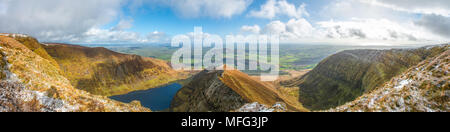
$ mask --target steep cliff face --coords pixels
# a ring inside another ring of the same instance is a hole
[[[279,92],[269,85],[263,83],[250,77],[244,73],[235,70],[217,71],[211,71],[205,70],[194,76],[189,84],[180,89],[172,101],[170,111],[183,112],[206,112],[210,111],[217,112],[226,112],[238,109],[248,103],[256,102],[267,105],[272,105],[278,102],[285,102],[289,111],[308,111],[302,107],[300,103],[288,100],[282,96],[281,96]]]
[[[160,86],[176,80],[186,78],[185,74],[175,71],[164,61],[151,58],[134,55],[130,55],[113,52],[105,48],[93,48],[63,44],[47,44],[44,47],[49,54],[57,61],[62,70],[64,76],[67,77],[76,88],[84,90],[94,94],[107,96],[123,94],[133,91],[139,90],[143,90]]]
[[[445,46],[438,46],[434,47],[428,47],[416,49],[412,49],[376,50],[356,50],[344,51],[331,56],[322,61],[316,68],[304,76],[288,81],[282,82],[283,85],[288,86],[296,86],[300,87],[300,100],[306,108],[315,110],[320,109],[326,109],[340,105],[353,100],[362,95],[373,90],[400,73],[417,64],[425,59],[439,54],[446,50]]]
[[[436,57],[425,60],[418,65],[409,69],[405,72],[397,76],[382,86],[369,93],[365,94],[354,101],[330,110],[329,111],[345,112],[348,111],[385,112],[450,112],[450,84],[449,79],[450,55],[450,50],[447,51]]]
[[[40,55],[29,49],[28,47],[11,37],[0,36],[0,57],[2,58],[0,62],[1,73],[0,80],[0,111],[56,111],[60,112],[71,111],[151,111],[138,105],[126,104],[110,100],[106,97],[93,95],[87,92],[81,90],[75,89],[65,77],[60,74],[61,72],[58,67],[52,64],[52,62],[44,58]]]

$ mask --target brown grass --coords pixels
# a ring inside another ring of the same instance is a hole
[[[300,111],[305,112],[309,110],[303,108],[299,102],[289,100],[278,92],[272,85],[264,83],[260,81],[250,77],[246,74],[236,70],[226,70],[220,78],[222,82],[223,82],[234,91],[240,95],[246,100],[250,102],[258,102],[262,104],[271,105],[275,104],[277,102],[282,102],[286,103],[289,110],[296,111]]]

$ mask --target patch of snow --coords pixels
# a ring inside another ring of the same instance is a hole
[[[29,90],[23,90],[18,93],[18,99],[21,99],[26,102],[33,101],[31,100],[35,99],[43,106],[44,106],[41,110],[41,111],[46,112],[50,112],[54,111],[59,112],[69,112],[74,111],[79,109],[79,106],[76,106],[70,105],[66,102],[62,100],[52,98],[47,96],[46,92],[35,91]]]
[[[13,65],[9,63],[8,60],[8,56],[6,55],[7,54],[2,52],[4,56],[3,56],[2,60],[5,64],[5,65],[2,70],[5,75],[6,75],[6,79],[5,80],[9,82],[20,82],[20,80],[17,76],[17,75],[11,72],[10,70],[12,66]]]
[[[75,110],[79,109],[79,107],[70,105],[64,101],[62,100],[51,98],[47,96],[46,92],[35,91],[31,90],[24,89],[20,90],[17,90],[13,91],[17,100],[21,100],[27,102],[31,101],[34,99],[38,100],[40,105],[44,106],[41,110],[41,111],[48,112],[54,111],[63,112],[75,111]],[[16,74],[12,73],[10,70],[12,66],[12,64],[8,63],[8,56],[4,53],[2,52],[4,56],[3,56],[2,60],[5,64],[5,66],[1,69],[4,74],[6,75],[6,79],[4,81],[11,83],[22,84],[21,81]],[[4,99],[4,95],[0,94],[0,99]],[[4,108],[0,108],[0,111],[5,110]],[[2,101],[6,101],[8,100],[4,100]]]
[[[369,103],[368,106],[369,109],[374,108],[375,98],[372,98]]]
[[[278,102],[276,103],[272,106],[272,108],[283,111],[287,111],[286,107],[287,109],[286,104]]]
[[[286,104],[279,102],[275,103],[272,107],[269,107],[263,104],[257,103],[259,102],[255,102],[253,103],[245,104],[245,105],[240,108],[241,109],[235,110],[238,112],[271,112],[282,111],[287,111]]]
[[[394,87],[394,88],[398,90],[402,89],[404,87],[412,82],[412,80],[408,80],[410,79],[406,80],[403,80],[399,83],[400,84]]]

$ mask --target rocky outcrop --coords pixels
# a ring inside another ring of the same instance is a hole
[[[245,104],[245,105],[238,109],[233,112],[285,112],[287,111],[286,104],[278,102],[272,106],[268,106],[263,104],[259,104],[258,102],[254,102],[254,103]]]
[[[257,102],[262,104],[271,105],[275,104],[277,102],[283,102],[287,104],[287,108],[291,111],[307,111],[299,103],[292,102],[286,99],[282,96],[272,87],[250,77],[242,72],[235,70],[228,70],[224,71],[216,70],[211,71],[205,70],[194,76],[191,82],[178,91],[171,104],[170,111],[181,112],[206,112],[210,111],[215,112],[226,112],[235,110],[250,102]]]

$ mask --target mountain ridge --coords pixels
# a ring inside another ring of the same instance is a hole
[[[111,100],[106,97],[102,96],[93,95],[85,91],[74,88],[66,78],[60,74],[62,72],[52,62],[40,56],[12,37],[0,36],[0,56],[2,59],[0,63],[1,70],[0,83],[0,111],[33,112],[50,112],[54,111],[59,112],[98,112],[103,111],[108,112],[115,111],[113,112],[126,111],[132,112],[141,111],[146,111],[150,112],[151,110],[140,106],[138,103],[126,104]]]
[[[445,47],[439,46],[434,46],[415,49],[403,49],[381,50],[349,50],[343,51],[328,57],[318,64],[316,68],[315,68],[304,76],[287,81],[281,82],[282,85],[288,87],[300,87],[300,101],[306,108],[315,110],[324,109],[328,109],[345,103],[351,101],[364,94],[371,91],[382,84],[411,67],[419,63],[425,59],[441,53],[446,50]]]
[[[326,111],[333,112],[355,112],[359,111],[374,112],[450,112],[450,87],[449,80],[450,54],[450,50],[448,50],[436,57],[430,58],[411,68],[387,82],[382,86],[371,92],[365,94],[355,100],[344,105],[333,108]]]
[[[44,48],[58,63],[60,66],[64,75],[69,79],[74,86],[80,89],[85,90],[94,94],[108,96],[124,94],[134,91],[158,87],[178,80],[188,78],[188,73],[173,70],[168,63],[165,61],[152,58],[118,53],[102,47],[97,47],[93,48],[75,45],[63,44],[46,44]]]
[[[256,102],[267,105],[273,105],[278,102],[286,103],[288,111],[309,111],[302,107],[301,104],[296,101],[289,100],[284,97],[274,88],[250,77],[244,73],[236,70],[204,70],[192,78],[192,81],[178,91],[171,104],[170,111],[179,112],[206,112],[210,111],[217,112],[229,112],[237,109],[248,103]]]

